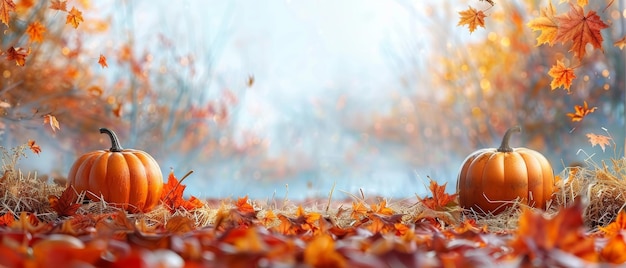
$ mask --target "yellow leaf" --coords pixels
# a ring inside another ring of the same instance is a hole
[[[551,47],[554,43],[556,38],[558,27],[557,22],[555,18],[555,11],[554,7],[550,1],[549,6],[541,10],[541,16],[528,22],[527,26],[531,28],[534,31],[541,31],[541,34],[537,38],[537,46],[546,43],[548,43]]]
[[[460,20],[457,25],[457,26],[468,25],[470,33],[474,31],[478,26],[485,28],[484,21],[484,19],[486,16],[483,11],[478,11],[470,6],[468,10],[466,10],[458,12],[460,16]]]
[[[54,132],[56,132],[56,130],[60,130],[59,122],[58,121],[55,116],[48,114],[46,115],[44,115],[44,124],[49,124],[53,131]]]
[[[77,28],[80,23],[83,22],[82,12],[78,10],[74,7],[72,7],[72,8],[68,14],[66,20],[66,24],[70,24],[75,28]]]
[[[11,12],[15,12],[15,5],[12,0],[0,0],[0,21],[6,25],[8,28],[9,24],[10,11]]]
[[[548,73],[553,79],[550,85],[552,90],[562,86],[569,92],[572,81],[576,76],[574,73],[574,68],[570,68],[565,66],[563,62],[557,59],[557,64],[552,66]]]

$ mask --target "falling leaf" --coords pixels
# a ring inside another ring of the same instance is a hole
[[[457,25],[457,26],[468,25],[470,33],[472,33],[477,27],[478,26],[485,28],[484,22],[484,18],[487,16],[482,12],[484,11],[478,11],[470,6],[468,10],[466,10],[458,12],[460,16],[460,20]]]
[[[591,113],[592,113],[598,108],[596,107],[588,108],[588,104],[585,100],[583,106],[579,105],[575,105],[574,107],[575,111],[574,113],[567,113],[566,115],[571,118],[571,121],[574,122],[583,121],[584,117]]]
[[[539,17],[531,20],[527,25],[529,27],[534,31],[541,31],[541,34],[537,38],[537,46],[542,44],[547,43],[551,46],[554,44],[558,29],[557,22],[555,16],[555,11],[554,7],[549,0],[549,6],[541,10],[541,13]]]
[[[27,50],[23,48],[19,47],[18,48],[10,47],[6,52],[8,61],[15,61],[17,66],[24,66],[25,64],[26,56],[28,56],[31,52],[30,48]]]
[[[556,42],[566,43],[570,41],[574,42],[570,51],[574,51],[574,55],[580,59],[586,54],[586,45],[590,44],[595,48],[602,49],[602,44],[603,38],[600,32],[600,30],[608,27],[596,13],[595,11],[589,11],[585,17],[582,6],[570,4],[571,8],[568,13],[556,16],[559,25],[556,38],[555,39]]]
[[[569,92],[572,81],[577,77],[574,73],[574,68],[570,68],[565,66],[562,60],[557,60],[557,64],[552,66],[548,73],[553,79],[550,85],[552,90],[562,86]]]
[[[68,186],[63,192],[60,197],[54,195],[50,195],[48,198],[50,206],[59,216],[73,216],[81,205],[77,203],[78,196],[74,193],[74,189]]]
[[[27,27],[26,32],[28,35],[31,42],[42,42],[43,38],[43,34],[47,31],[44,25],[37,21],[36,21],[32,23]]]
[[[10,12],[15,12],[15,5],[12,0],[0,0],[0,21],[3,23],[8,27],[9,25],[10,16]]]
[[[67,11],[67,1],[53,0],[51,0],[51,4],[50,9],[61,11]]]
[[[78,10],[74,7],[72,7],[66,18],[66,24],[70,24],[75,28],[77,28],[81,22],[83,22],[82,12]]]
[[[620,48],[618,49],[623,50],[626,45],[626,35],[624,36],[620,39],[618,41],[614,42],[614,46]]]
[[[98,62],[101,66],[103,68],[108,67],[107,60],[105,56],[101,54],[100,54]]]
[[[29,148],[33,153],[38,154],[42,151],[41,150],[40,146],[36,144],[35,140],[28,140],[28,144]]]
[[[253,86],[255,81],[255,77],[253,75],[249,75],[247,81],[247,83],[246,83],[248,87],[252,87]]]
[[[588,0],[578,0],[577,3],[580,7],[584,7],[588,4]]]
[[[589,133],[585,135],[589,138],[589,142],[593,145],[591,146],[594,147],[597,145],[598,145],[602,148],[603,152],[605,151],[605,147],[608,146],[610,146],[610,142],[612,139],[611,137],[603,135],[598,134],[598,135],[591,133]]]
[[[60,126],[58,121],[55,116],[54,116],[50,114],[46,114],[48,115],[44,115],[44,123],[42,124],[49,124],[53,132],[56,132],[56,130],[60,130]]]

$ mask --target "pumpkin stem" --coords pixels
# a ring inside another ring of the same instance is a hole
[[[510,136],[512,133],[513,132],[521,132],[521,128],[519,125],[508,129],[505,134],[502,141],[501,145],[497,150],[497,152],[513,152],[513,149],[509,146],[509,142]]]
[[[100,133],[109,135],[109,136],[111,140],[112,147],[108,150],[111,152],[121,152],[123,149],[120,144],[116,134],[113,131],[106,128],[100,128]]]

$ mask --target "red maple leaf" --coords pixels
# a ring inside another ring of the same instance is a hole
[[[565,43],[572,41],[572,48],[569,50],[574,52],[574,55],[580,59],[586,54],[586,45],[591,44],[595,48],[601,49],[603,38],[600,32],[600,30],[608,27],[596,13],[595,11],[589,11],[585,16],[583,8],[579,5],[571,4],[571,8],[568,13],[556,16],[558,23],[558,29],[555,41]]]
[[[161,201],[165,204],[170,211],[173,212],[180,208],[188,210],[192,210],[198,208],[200,208],[204,205],[202,201],[193,196],[192,195],[188,201],[184,199],[183,195],[186,185],[180,184],[191,172],[185,175],[179,182],[172,171],[169,175],[168,179],[164,186],[161,197]]]
[[[77,203],[78,197],[75,193],[73,188],[69,187],[63,191],[60,197],[54,196],[56,195],[51,195],[48,197],[49,203],[52,209],[60,216],[73,216],[81,205],[81,204]]]

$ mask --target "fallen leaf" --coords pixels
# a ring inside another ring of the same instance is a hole
[[[183,216],[178,215],[169,219],[166,224],[165,227],[168,232],[175,234],[184,234],[191,231],[195,229],[195,223],[191,218]]]
[[[42,42],[43,38],[43,34],[47,31],[44,25],[37,21],[36,21],[32,23],[27,27],[26,32],[28,35],[31,42]]]
[[[51,0],[51,4],[50,9],[61,11],[67,11],[67,1],[53,0]]]
[[[316,236],[313,240],[308,243],[304,251],[304,262],[312,267],[347,267],[347,263],[345,258],[336,250],[333,238],[327,234],[323,234],[325,235]]]
[[[572,81],[577,77],[574,73],[574,68],[570,68],[565,66],[562,60],[557,60],[557,64],[552,66],[548,73],[553,79],[550,85],[552,90],[562,86],[569,92]]]
[[[12,0],[0,0],[0,21],[6,25],[9,28],[10,12],[15,12],[15,5]]]
[[[598,108],[596,107],[589,108],[587,103],[585,100],[583,106],[579,105],[575,105],[574,107],[575,111],[574,113],[567,113],[566,115],[571,118],[571,121],[574,122],[583,121],[584,117],[591,113],[592,113]]]
[[[83,22],[82,12],[78,10],[74,7],[72,7],[72,8],[69,12],[66,18],[66,24],[70,24],[75,28],[77,28],[81,22]]]
[[[181,209],[191,210],[195,209],[200,208],[205,205],[201,201],[193,196],[188,200],[184,199],[183,195],[186,185],[181,184],[175,176],[172,170],[168,177],[167,181],[164,185],[161,197],[161,200],[171,212],[175,212],[177,209]],[[189,172],[183,179],[190,174]]]
[[[28,145],[30,150],[34,153],[39,154],[41,151],[41,149],[39,145],[36,145],[35,141],[33,140],[28,140]]]
[[[81,205],[82,204],[77,204],[78,196],[74,192],[73,188],[69,187],[63,191],[60,197],[53,195],[49,195],[48,199],[50,206],[59,216],[73,216]]]
[[[617,235],[610,237],[606,244],[602,248],[600,252],[600,256],[602,261],[614,264],[624,264],[626,261],[626,254],[623,253],[626,252],[626,242],[624,236],[619,232]]]
[[[457,25],[457,26],[468,25],[468,27],[471,34],[478,26],[485,28],[484,21],[484,20],[486,16],[483,11],[479,11],[475,9],[470,6],[469,9],[463,11],[457,12],[460,16],[460,20]]]
[[[566,253],[577,257],[583,261],[593,262],[598,260],[599,256],[595,248],[595,243],[594,238],[586,235],[582,217],[583,207],[580,200],[577,200],[574,205],[560,210],[557,215],[552,218],[546,218],[542,211],[534,211],[529,208],[523,208],[522,212],[519,219],[519,224],[514,239],[510,242],[514,252],[519,256],[526,256],[528,262],[535,266],[544,266],[549,263],[553,266],[563,266],[558,265],[559,261],[567,261],[558,257]]]
[[[608,146],[610,146],[610,140],[612,140],[612,138],[608,136],[597,134],[589,133],[585,135],[589,138],[589,142],[593,145],[591,146],[594,147],[597,145],[598,145],[602,148],[603,152],[605,151],[605,147]]]
[[[622,212],[618,214],[615,220],[606,226],[599,226],[598,229],[608,237],[613,237],[618,235],[621,231],[626,230],[626,212],[622,210]]]
[[[100,54],[98,62],[98,64],[100,64],[102,68],[108,67],[107,60],[105,56],[101,54]]]
[[[568,13],[556,16],[559,25],[555,41],[560,42],[564,44],[570,41],[574,42],[570,51],[574,52],[574,55],[580,59],[586,54],[586,45],[590,44],[595,48],[602,49],[602,44],[603,38],[600,31],[601,30],[608,27],[596,13],[595,11],[589,11],[586,16],[582,7],[578,5],[570,4],[571,8]]]
[[[55,116],[54,116],[50,114],[46,114],[45,116],[44,114],[44,123],[42,124],[49,124],[53,132],[56,132],[56,130],[60,130],[60,126],[58,121]]]
[[[537,42],[537,46],[546,43],[548,43],[551,47],[554,43],[557,35],[558,27],[557,22],[555,16],[555,11],[554,7],[550,1],[548,7],[542,9],[539,17],[532,20],[528,22],[527,26],[531,28],[534,31],[541,31],[541,34],[536,38]]]
[[[247,195],[244,197],[238,198],[238,199],[235,203],[237,210],[243,213],[253,213],[255,212],[254,208],[248,201],[248,197]]]
[[[8,61],[15,61],[17,66],[24,66],[25,64],[26,56],[27,56],[31,53],[30,47],[28,50],[20,47],[17,48],[11,47],[6,51],[7,56],[6,57]]]
[[[458,205],[455,200],[458,194],[452,194],[452,195],[445,193],[445,189],[447,184],[447,182],[441,185],[440,185],[435,181],[431,179],[429,188],[432,194],[432,197],[425,198],[420,200],[420,202],[430,209],[437,211],[445,210],[450,207]]]
[[[359,220],[364,217],[367,216],[368,210],[368,208],[363,204],[364,203],[360,201],[358,202],[353,202],[352,205],[352,209],[351,218],[356,219],[354,220]]]
[[[6,227],[7,226],[11,226],[15,220],[15,217],[11,211],[7,212],[1,216],[0,217],[0,226]]]

